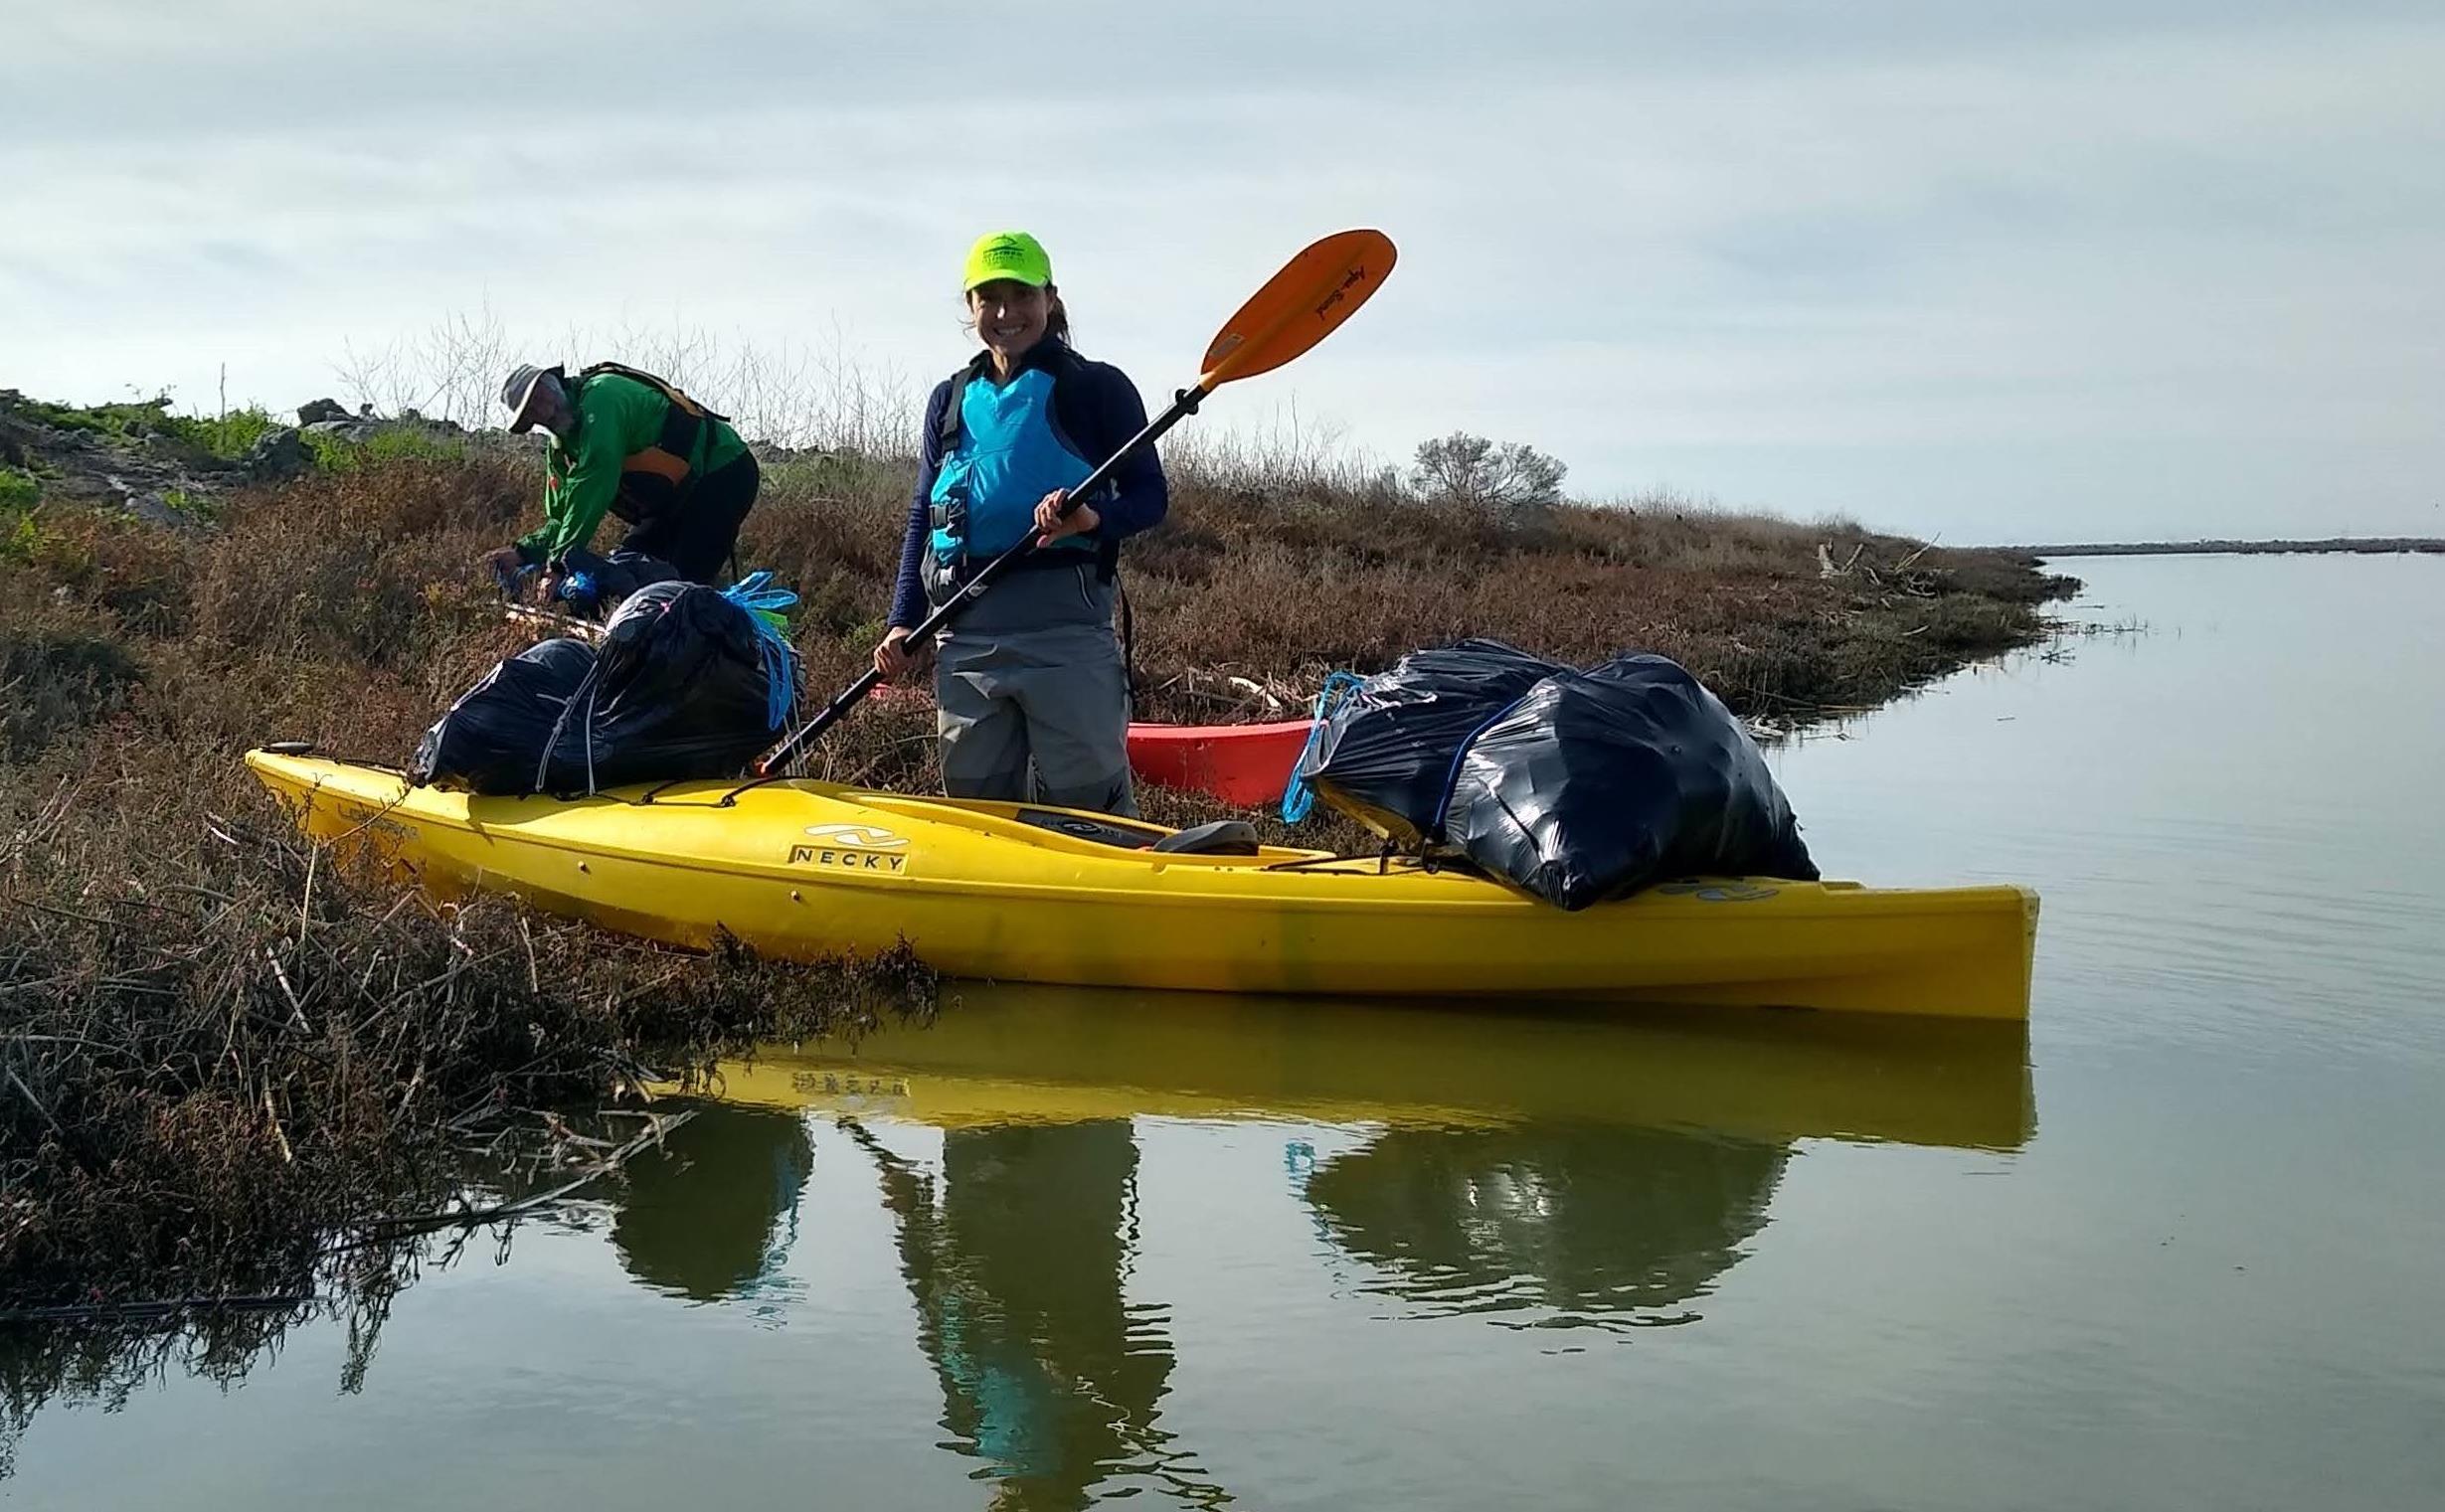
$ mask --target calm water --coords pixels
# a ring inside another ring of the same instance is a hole
[[[110,1410],[70,1392],[32,1414],[0,1500],[29,1507],[1069,1507],[1124,1496],[1204,1506],[2411,1507],[2445,1500],[2445,560],[2240,559],[2086,561],[2083,615],[2148,627],[1975,673],[1777,758],[1821,863],[1873,882],[2026,881],[2044,895],[2036,998],[2028,1034],[1866,1033],[1811,1017],[1580,1020],[978,990],[931,1032],[766,1063],[614,1192],[434,1268],[399,1296],[369,1358],[336,1323],[297,1328],[228,1388],[172,1369]]]

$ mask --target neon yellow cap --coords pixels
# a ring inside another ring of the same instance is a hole
[[[997,279],[1008,279],[1039,287],[1052,283],[1052,271],[1049,256],[1039,242],[1026,232],[995,232],[982,237],[971,247],[965,261],[963,292]]]

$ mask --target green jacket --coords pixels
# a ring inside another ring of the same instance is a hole
[[[626,459],[657,444],[670,403],[650,386],[616,374],[603,372],[574,385],[573,405],[578,418],[573,437],[565,443],[553,436],[548,447],[543,524],[515,542],[522,560],[532,563],[557,563],[571,550],[586,547],[619,494]],[[730,424],[709,419],[689,459],[691,484],[745,453],[747,445]]]

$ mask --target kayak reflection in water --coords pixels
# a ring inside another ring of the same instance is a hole
[[[1687,1303],[1705,1295],[1763,1226],[1788,1153],[1778,1144],[1655,1129],[1564,1124],[1527,1124],[1498,1128],[1396,1128],[1318,1165],[1305,1178],[1304,1195],[1335,1247],[1387,1273],[1369,1289],[1400,1297],[1428,1313],[1540,1314],[1506,1321],[1518,1326],[1651,1326],[1697,1321]]]
[[[859,1123],[843,1118],[840,1125],[878,1163],[886,1206],[896,1218],[903,1269],[918,1308],[920,1344],[937,1369],[946,1400],[945,1426],[959,1440],[947,1446],[987,1459],[996,1507],[1073,1508],[1086,1506],[1101,1483],[1118,1477],[1151,1489],[1193,1505],[1225,1505],[1230,1496],[1195,1478],[1200,1471],[1155,1423],[1173,1360],[1158,1309],[1131,1309],[1122,1292],[1133,1240],[1136,1151],[1128,1119],[944,1129],[940,1177],[889,1150]]]
[[[709,1106],[668,1136],[664,1157],[629,1161],[624,1169],[626,1193],[613,1222],[611,1240],[630,1275],[656,1288],[700,1301],[749,1296],[779,1278],[798,1229],[798,1200],[812,1169],[813,1145],[798,1114]]]

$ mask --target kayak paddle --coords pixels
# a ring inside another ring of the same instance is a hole
[[[1303,355],[1340,325],[1380,287],[1397,257],[1392,242],[1377,230],[1351,230],[1323,238],[1299,252],[1228,320],[1207,347],[1198,381],[1066,495],[1064,516],[1111,477],[1123,461],[1197,411],[1202,400],[1225,383],[1271,371]],[[883,676],[871,667],[815,717],[777,745],[755,763],[758,778],[771,777],[801,749],[864,702]],[[1011,564],[1042,546],[1043,538],[1032,535],[988,562],[956,593],[911,631],[910,643],[924,643],[992,585]]]

